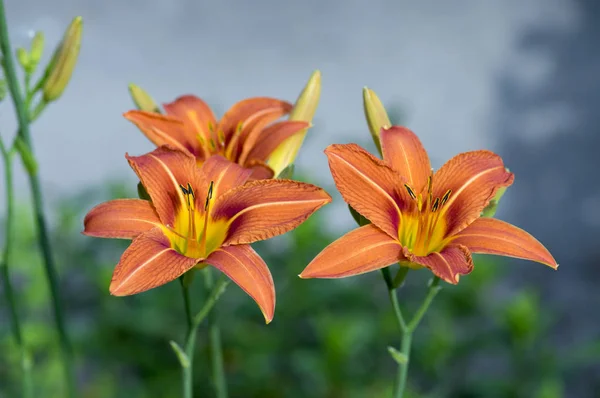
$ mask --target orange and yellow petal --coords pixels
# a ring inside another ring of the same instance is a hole
[[[255,97],[240,101],[232,106],[223,116],[218,124],[217,131],[222,131],[225,137],[225,141],[228,142],[236,131],[240,123],[243,123],[255,113],[266,111],[278,113],[286,114],[290,112],[292,108],[292,104],[278,99],[266,97]]]
[[[427,186],[428,178],[432,173],[429,157],[421,142],[414,132],[407,128],[398,126],[393,126],[387,129],[382,127],[380,134],[380,141],[382,150],[383,158],[393,169],[406,178],[407,182],[416,193],[420,193]]]
[[[206,102],[199,98],[193,95],[186,95],[178,97],[174,102],[163,104],[166,113],[179,119],[185,124],[189,131],[201,136],[207,143],[210,139],[217,140],[216,133],[210,131],[209,126],[216,127],[217,122],[214,114]],[[197,146],[199,142],[196,137]]]
[[[402,186],[403,178],[386,164],[372,155],[356,144],[334,144],[325,149],[332,175],[338,190],[346,202],[362,215],[393,238],[397,238],[401,219],[401,211],[408,212],[414,205],[413,201],[406,198],[407,194]]]
[[[302,133],[306,129],[309,127],[309,123],[302,121],[284,121],[275,123],[264,129],[259,139],[249,153],[247,157],[248,160],[253,160],[266,161],[273,152],[276,149],[286,140],[296,134]]]
[[[211,253],[204,263],[211,265],[218,269],[226,275],[252,298],[258,305],[265,318],[266,323],[270,323],[274,316],[275,304],[275,290],[273,280],[270,272],[267,266],[260,256],[248,245],[238,245],[234,246],[223,247]]]
[[[258,141],[262,140],[264,129],[272,123],[289,112],[288,107],[276,107],[272,108],[267,108],[253,114],[243,121],[242,128],[229,142],[229,146],[236,145],[233,150],[228,148],[228,152],[232,153],[231,158],[236,158],[238,163],[242,164],[246,162],[249,153]]]
[[[198,151],[198,141],[193,132],[186,128],[185,124],[178,119],[171,116],[163,115],[151,112],[132,110],[122,115],[136,125],[149,140],[159,147],[165,145],[173,147],[183,151],[187,151],[192,154],[196,155]]]
[[[500,188],[510,186],[514,179],[514,175],[506,170],[501,157],[490,151],[481,150],[459,154],[444,164],[433,176],[433,197],[442,198],[448,190],[452,190],[449,198],[440,211],[445,218],[447,227],[445,236],[451,236],[457,233],[478,218],[489,202]]]
[[[196,160],[191,154],[169,147],[163,146],[147,154],[140,156],[126,156],[131,166],[146,189],[163,224],[168,225],[173,225],[178,211],[186,206],[187,199],[181,190],[180,185],[187,187],[188,182],[197,193],[196,200],[204,207],[204,196],[208,188],[207,182],[203,180],[196,166]]]
[[[469,248],[471,252],[498,255],[512,257],[534,261],[544,264],[556,269],[558,265],[556,261],[547,249],[535,238],[525,231],[511,224],[492,218],[479,218],[467,227],[457,234],[451,243],[463,245]]]
[[[403,249],[399,242],[372,224],[369,224],[353,230],[343,236],[329,245],[319,254],[310,263],[300,274],[300,278],[339,278],[357,275],[383,268],[397,262],[403,258]]]
[[[201,171],[205,180],[209,182],[211,181],[214,183],[213,192],[213,198],[216,198],[228,191],[244,184],[252,174],[252,170],[243,167],[219,155],[213,155],[202,164]]]
[[[313,185],[289,180],[258,180],[249,182],[243,186],[233,190],[216,199],[212,216],[216,222],[223,221],[228,223],[228,230],[224,245],[237,244],[245,244],[267,239],[284,233],[294,229],[320,208],[331,201],[331,197],[323,189]]]
[[[459,282],[460,275],[465,275],[470,273],[473,269],[473,263],[471,254],[468,248],[462,245],[452,244],[443,249],[441,252],[435,252],[431,253],[426,256],[416,256],[405,251],[405,254],[410,262],[427,267],[437,276],[448,283],[455,284]]]
[[[171,247],[168,239],[158,227],[140,235],[134,239],[132,243],[124,253],[115,269],[109,290],[112,295],[123,296],[139,293],[167,283],[177,278],[195,266],[198,260],[181,255]]]
[[[98,205],[89,211],[84,220],[84,229],[83,234],[94,237],[132,239],[142,233],[161,225],[161,222],[153,206],[149,201],[138,199],[116,199]]]

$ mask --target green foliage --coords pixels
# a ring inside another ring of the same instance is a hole
[[[292,233],[253,245],[271,268],[277,291],[277,308],[273,322],[266,326],[257,305],[232,283],[217,305],[223,336],[225,368],[231,397],[261,398],[340,397],[357,398],[390,396],[396,364],[386,347],[399,345],[400,337],[386,294],[386,288],[379,272],[338,280],[302,280],[296,276],[320,250],[339,236],[323,228],[326,209],[320,211]],[[113,183],[100,190],[88,190],[63,199],[55,207],[53,236],[69,327],[75,344],[78,383],[83,397],[180,397],[180,368],[171,341],[183,341],[186,328],[178,281],[132,297],[113,297],[107,292],[111,274],[128,241],[89,238],[81,235],[82,217],[94,205],[109,198],[137,196],[136,188]],[[541,305],[536,290],[519,291],[503,296],[496,289],[505,268],[488,258],[476,258],[476,270],[455,286],[444,285],[415,335],[409,377],[409,397],[524,397],[555,398],[564,396],[562,375],[599,356],[600,350],[585,346],[570,358],[560,358],[548,336],[553,316]],[[35,240],[31,213],[22,209],[18,215],[19,224],[13,278],[23,316],[25,338],[32,352],[36,390],[39,396],[60,397],[61,370],[49,305],[47,287]],[[0,322],[0,396],[18,397],[20,357],[5,322]],[[207,331],[205,323],[199,329],[194,370],[196,396],[212,396],[208,365]],[[425,295],[429,271],[410,271],[399,296],[401,305],[412,314]],[[199,311],[207,296],[200,279],[195,277],[190,286],[193,310]],[[392,266],[392,276],[399,266]]]

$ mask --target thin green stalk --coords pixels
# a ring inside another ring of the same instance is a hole
[[[186,318],[188,329],[186,336],[184,349],[188,360],[187,366],[182,366],[183,384],[183,398],[193,398],[193,356],[197,330],[194,324],[191,311],[189,295],[189,285],[181,282],[183,294]]]
[[[66,329],[58,287],[58,279],[51,248],[44,213],[42,196],[39,178],[34,169],[27,168],[36,220],[39,244],[43,253],[46,275],[50,288],[54,317],[59,337],[62,360],[66,379],[67,397],[75,398],[75,386],[71,345]],[[29,112],[24,101],[17,76],[10,46],[4,1],[0,0],[0,47],[5,75],[17,115],[19,127],[19,135],[31,153],[32,148],[29,127]]]
[[[189,283],[185,283],[182,277],[181,283],[188,330],[186,334],[184,349],[184,360],[179,359],[182,369],[183,394],[184,398],[193,398],[193,370],[194,350],[197,332],[198,327],[209,314],[218,300],[225,290],[229,283],[229,279],[223,278],[213,286],[209,295],[200,311],[193,317],[189,297]],[[172,341],[172,345],[178,355],[180,355],[178,346]]]
[[[408,325],[408,329],[412,332],[417,328],[420,322],[427,311],[430,305],[437,294],[441,289],[439,285],[440,279],[439,277],[435,276],[430,283],[428,292],[423,302]]]
[[[401,343],[401,347],[400,352],[406,357],[406,361],[403,365],[399,365],[398,369],[397,374],[394,397],[399,398],[403,397],[406,386],[407,377],[410,358],[410,354],[412,339],[412,333],[408,331],[404,331],[402,336]]]
[[[218,325],[217,318],[214,310],[208,314],[209,332],[209,338],[212,378],[216,396],[218,398],[228,398],[227,389],[222,352],[220,329]],[[209,267],[205,269],[204,278],[206,288],[209,290],[213,289],[214,280],[213,280],[212,269]]]
[[[12,162],[13,158],[13,151],[7,151],[2,140],[0,140],[0,149],[4,160],[6,198],[5,229],[4,233],[5,237],[4,248],[1,267],[4,294],[9,308],[9,315],[11,323],[13,336],[21,354],[22,388],[22,394],[24,398],[33,397],[33,390],[32,369],[31,360],[22,337],[21,326],[15,298],[10,278],[9,267],[12,262],[12,251],[14,243],[14,192]]]
[[[382,272],[385,281],[388,288],[388,293],[401,334],[402,334],[400,352],[403,358],[403,362],[398,364],[398,369],[394,385],[393,396],[396,398],[402,398],[406,388],[408,371],[410,360],[410,355],[412,340],[412,336],[433,300],[441,288],[439,286],[440,279],[437,276],[430,282],[428,292],[423,302],[411,320],[407,323],[404,318],[398,302],[396,288],[391,281],[389,271],[386,267]]]

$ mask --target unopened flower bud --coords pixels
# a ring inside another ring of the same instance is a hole
[[[379,139],[381,128],[385,127],[388,128],[392,125],[387,113],[382,103],[374,91],[365,87],[363,90],[363,101],[364,111],[368,126],[376,146],[381,153],[381,150],[380,139]]]
[[[289,120],[294,121],[302,121],[310,123],[314,116],[320,99],[321,87],[321,74],[319,70],[315,70],[311,75],[307,83],[297,99],[289,116]],[[307,129],[297,133],[287,139],[274,150],[268,161],[268,165],[272,168],[277,176],[287,167],[293,163],[302,144],[306,135]]]
[[[16,52],[16,56],[19,63],[23,68],[24,70],[28,69],[31,62],[31,58],[28,52],[23,48],[17,48]]]
[[[71,78],[78,56],[81,42],[82,30],[82,17],[78,16],[71,23],[65,33],[62,41],[57,48],[49,65],[46,71],[45,82],[43,86],[43,97],[46,102],[54,101],[61,96]]]
[[[44,44],[44,37],[43,32],[37,31],[34,36],[31,43],[30,58],[32,63],[37,66],[43,54]]]
[[[134,84],[130,84],[128,85],[130,95],[137,108],[142,111],[161,113],[159,106],[155,102],[151,96],[144,90],[138,86]]]

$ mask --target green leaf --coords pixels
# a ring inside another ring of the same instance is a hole
[[[174,341],[172,340],[169,342],[179,361],[182,367],[183,368],[187,368],[190,366],[190,362],[188,357],[181,347]]]
[[[402,353],[395,348],[391,346],[387,346],[388,351],[394,360],[400,365],[404,365],[408,363],[408,356],[403,353]]]

